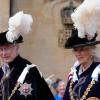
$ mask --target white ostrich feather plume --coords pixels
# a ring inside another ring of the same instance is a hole
[[[18,39],[18,38],[21,34],[22,36],[26,34],[30,33],[32,24],[33,22],[32,16],[28,14],[24,14],[23,11],[21,11],[17,13],[12,17],[10,18],[8,24],[9,22],[9,26],[8,31],[6,35],[7,39],[9,42],[13,42],[14,40]]]
[[[91,38],[95,37],[94,36],[97,31],[100,31],[99,28],[100,30],[100,0],[90,0],[92,1],[88,0],[84,0],[84,1],[71,15],[72,20],[74,23],[75,28],[79,29],[78,30],[78,35],[80,38],[84,38],[86,35],[90,37]]]

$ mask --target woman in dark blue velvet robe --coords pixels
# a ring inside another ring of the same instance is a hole
[[[64,100],[100,100],[100,62],[98,62],[95,55],[94,56],[94,52],[96,48],[96,46],[95,45],[100,43],[100,41],[96,41],[96,36],[95,36],[90,40],[87,39],[87,37],[83,38],[78,37],[78,33],[77,29],[73,29],[72,32],[72,34],[70,38],[69,37],[65,45],[66,48],[72,48],[73,50],[73,52],[78,62],[78,63],[73,66],[70,73],[68,77],[66,89],[63,99]]]

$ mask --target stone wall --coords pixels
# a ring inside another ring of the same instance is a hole
[[[7,29],[8,25],[7,26],[9,15],[9,0],[0,0],[0,32],[5,31]]]

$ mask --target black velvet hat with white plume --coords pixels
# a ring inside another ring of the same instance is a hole
[[[100,43],[100,41],[98,41],[96,40],[97,34],[97,32],[99,36],[100,30],[100,0],[92,0],[90,3],[90,0],[84,0],[82,4],[76,8],[74,12],[71,15],[72,20],[74,24],[74,27],[76,28],[72,29],[72,32],[71,37],[69,37],[65,44],[65,48],[72,48],[76,47],[85,46],[95,45]]]
[[[72,32],[71,37],[69,37],[65,44],[65,48],[69,49],[79,47],[86,46],[90,46],[100,44],[100,41],[98,41],[96,40],[97,34],[95,34],[95,35],[92,39],[88,39],[87,36],[83,38],[78,37],[78,30],[76,29],[72,29]]]
[[[9,26],[7,30],[8,31],[1,32],[0,35],[0,45],[12,44],[21,43],[23,42],[23,36],[29,33],[30,33],[32,24],[33,22],[32,16],[28,14],[24,14],[23,11],[21,11],[15,14],[15,15],[10,18],[9,19],[9,23],[8,21],[9,25]]]
[[[12,42],[8,41],[6,37],[6,35],[8,31],[7,31],[0,33],[0,45],[12,44],[21,43],[23,42],[23,37],[21,35],[17,38],[19,39],[17,39]]]

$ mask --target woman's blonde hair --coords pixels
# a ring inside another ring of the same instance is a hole
[[[93,59],[93,61],[97,62],[100,61],[100,56],[98,50],[99,52],[99,46],[98,48],[95,44],[94,46],[88,46],[92,49],[89,50],[91,50],[91,54]]]

